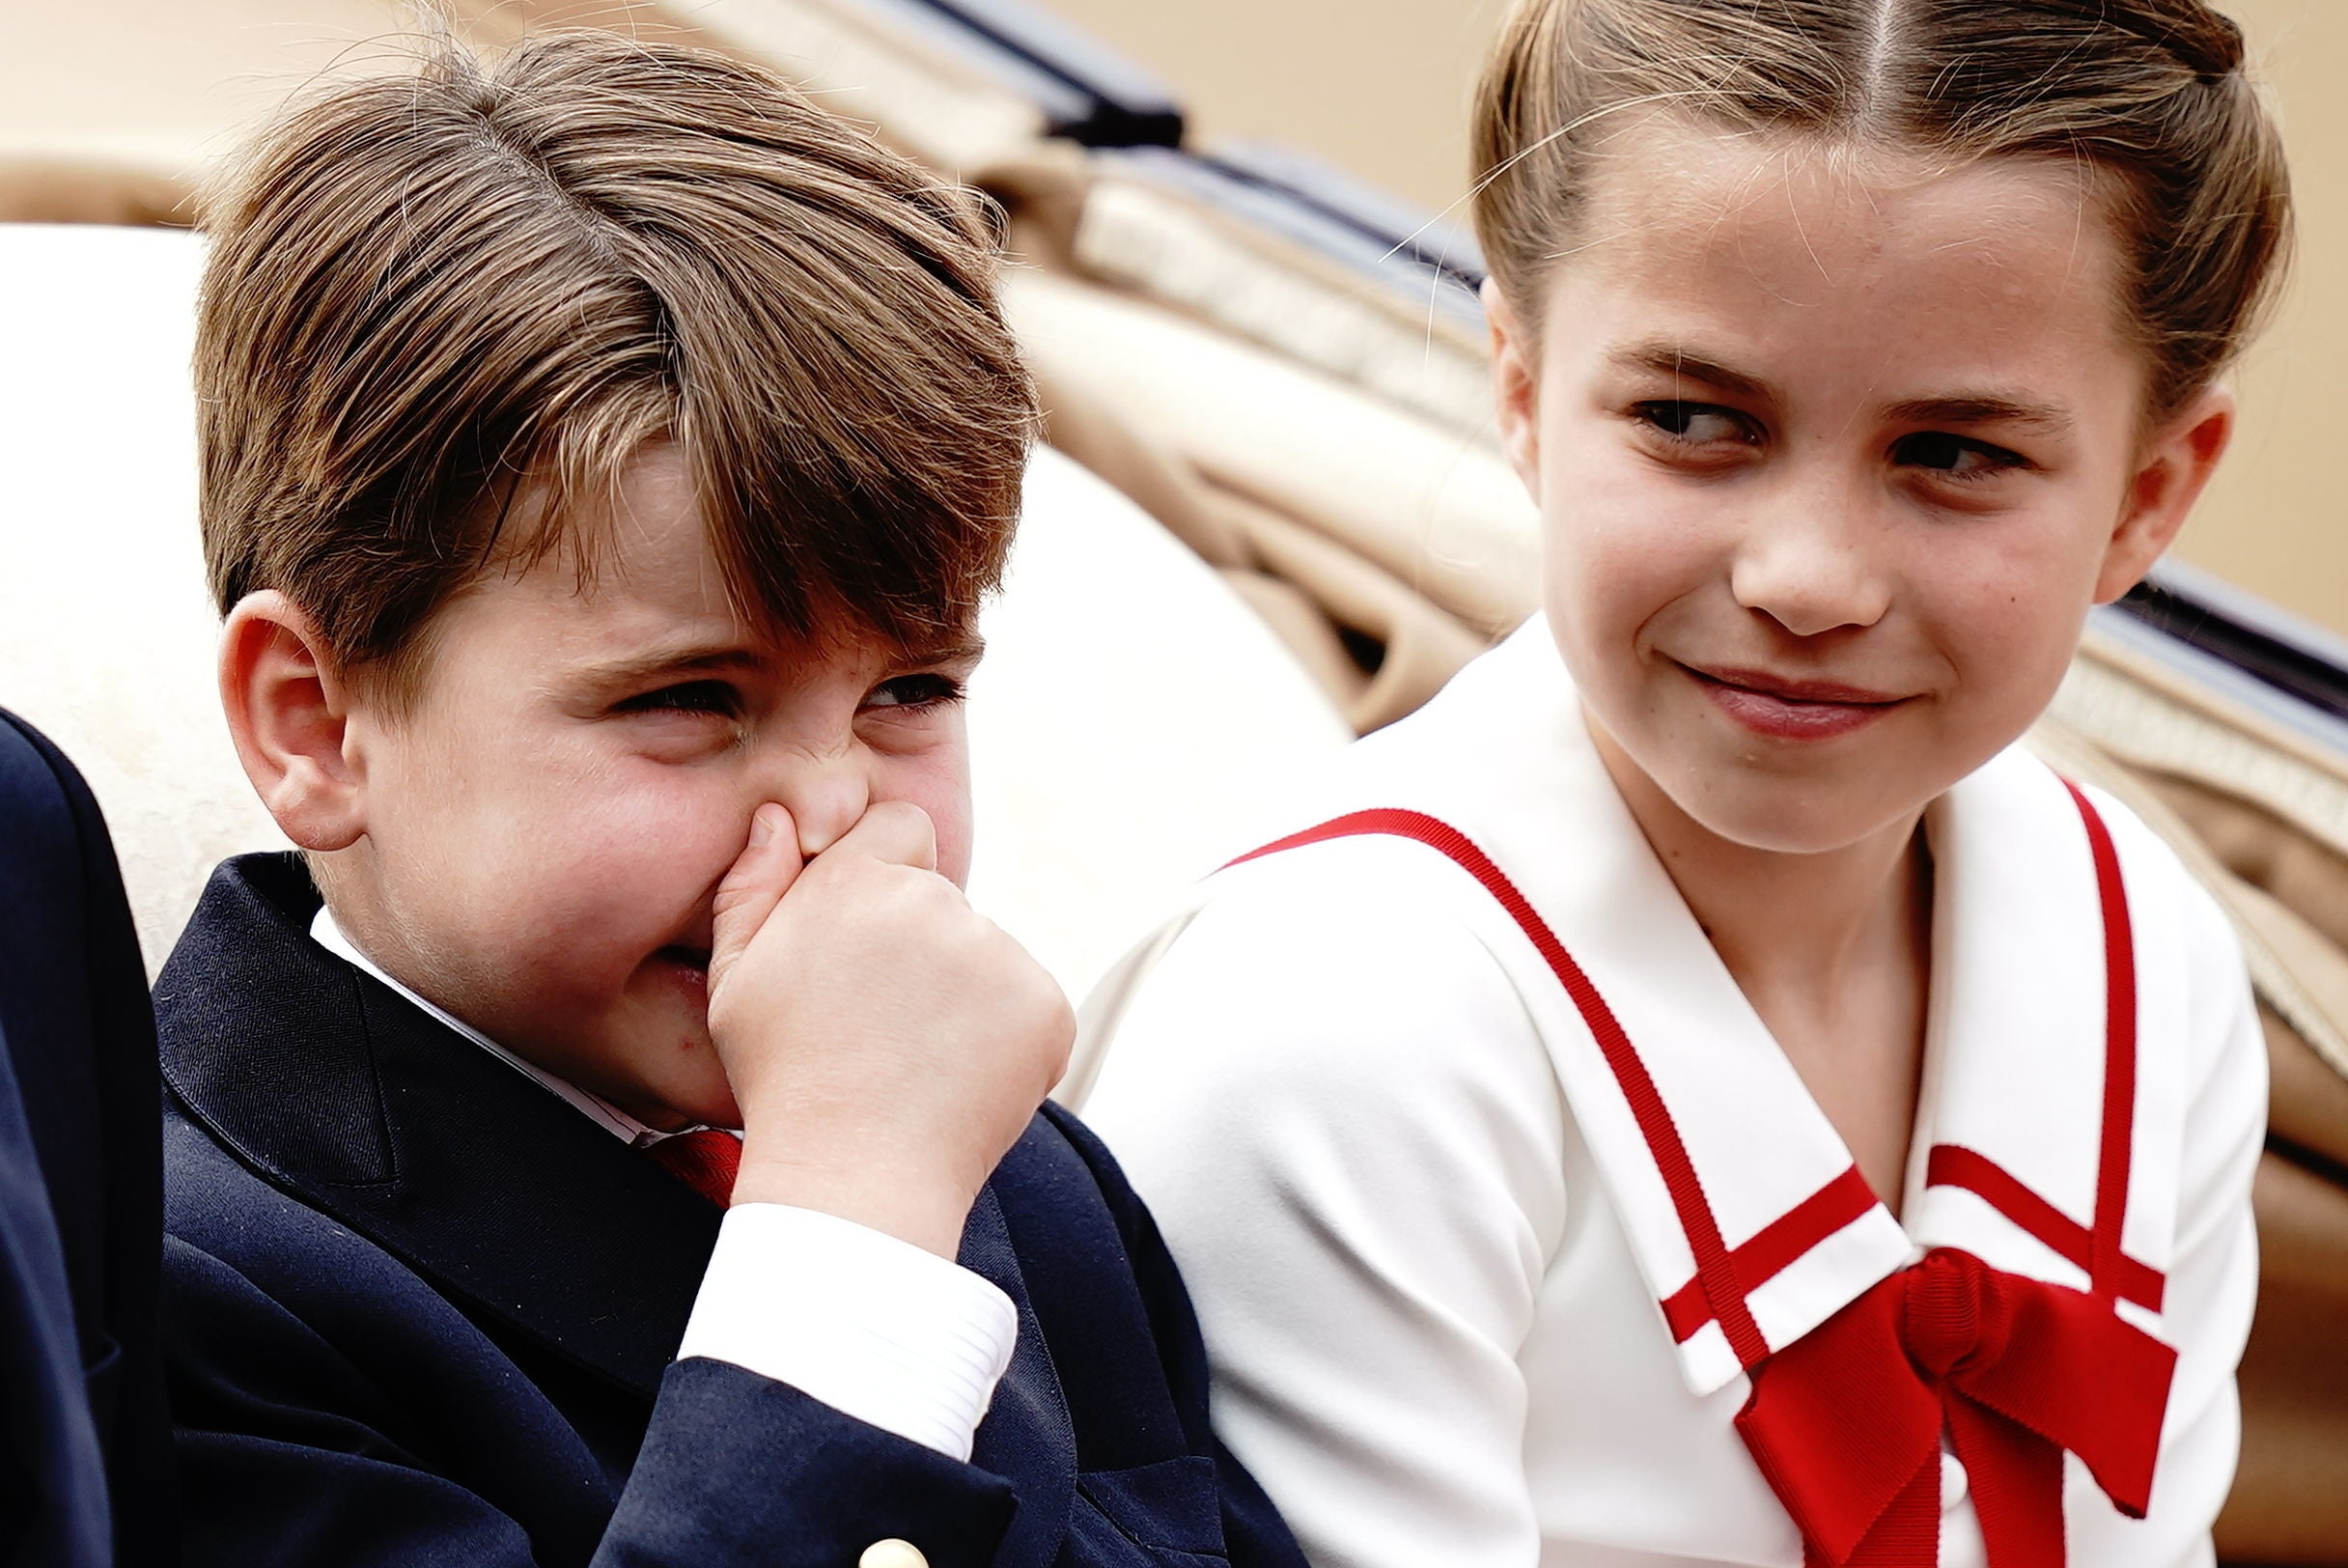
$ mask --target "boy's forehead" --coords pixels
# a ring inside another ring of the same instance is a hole
[[[557,504],[552,485],[527,482],[510,502],[512,550],[478,584],[520,614],[528,604],[552,634],[548,649],[569,663],[650,669],[752,665],[787,669],[825,664],[895,665],[975,661],[983,649],[972,617],[911,640],[884,631],[836,595],[812,594],[815,624],[804,630],[786,626],[744,592],[728,568],[699,497],[697,479],[687,454],[672,441],[645,446],[608,482]]]

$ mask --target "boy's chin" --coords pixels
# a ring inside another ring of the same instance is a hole
[[[625,1099],[606,1095],[619,1109],[657,1132],[672,1133],[702,1125],[736,1130],[741,1129],[741,1114],[736,1100],[721,1078],[713,1087],[697,1082],[671,1082],[646,1085]]]

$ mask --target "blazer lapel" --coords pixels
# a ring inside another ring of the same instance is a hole
[[[188,1112],[259,1174],[399,1256],[453,1297],[650,1400],[681,1338],[721,1215],[674,1178],[511,1068],[317,945],[305,935],[319,897],[294,856],[258,855],[232,860],[216,872],[156,988],[164,1079]]]
[[[981,1190],[965,1227],[957,1261],[1003,1290],[1018,1310],[1018,1331],[1011,1363],[974,1438],[971,1463],[1014,1480],[1020,1499],[1007,1535],[996,1551],[996,1561],[1048,1562],[1056,1558],[1059,1538],[1065,1531],[1076,1484],[1076,1452],[1073,1423],[1042,1327],[1035,1312],[1000,1201],[992,1184]]]

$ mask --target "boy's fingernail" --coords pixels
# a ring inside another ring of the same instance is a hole
[[[762,805],[754,814],[750,829],[748,843],[750,848],[761,848],[769,843],[775,836],[779,812],[775,805]]]

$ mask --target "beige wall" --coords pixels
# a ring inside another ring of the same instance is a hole
[[[2301,205],[2303,242],[2296,281],[2283,310],[2238,378],[2245,414],[2237,446],[2181,546],[2184,556],[2303,614],[2348,633],[2348,0],[2226,0],[2244,25],[2281,112]],[[1172,82],[1204,137],[1273,137],[1298,143],[1435,210],[1455,205],[1467,185],[1465,126],[1472,78],[1506,0],[1188,0],[1173,6],[1129,0],[1048,0],[1060,12],[1153,66]]]

